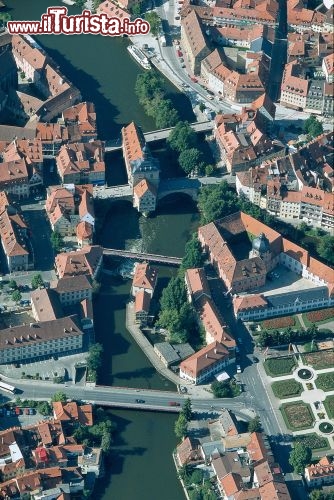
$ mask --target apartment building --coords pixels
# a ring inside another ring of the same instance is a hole
[[[230,360],[228,350],[223,345],[216,341],[206,346],[180,363],[180,367],[179,376],[183,379],[195,384],[198,385],[208,380],[225,369],[231,361]]]
[[[5,162],[0,163],[0,189],[10,194],[15,195],[19,198],[25,198],[29,197],[30,190],[29,181],[29,177],[26,163],[24,159],[22,158],[16,160]]]
[[[83,247],[79,250],[66,253],[59,253],[55,259],[55,266],[56,272],[59,278],[68,277],[79,275],[90,275],[93,279],[97,278],[102,267],[103,261],[103,248],[97,245],[89,246],[91,245]]]
[[[33,263],[30,259],[28,241],[28,227],[21,215],[12,211],[10,207],[0,211],[0,233],[1,243],[4,253],[8,270],[9,272],[26,271],[33,267]]]
[[[35,289],[30,295],[30,300],[32,309],[32,313],[35,321],[40,322],[51,320],[55,320],[59,318],[64,316],[64,315],[59,298],[55,292],[55,291],[48,289]]]
[[[305,79],[304,71],[301,65],[296,61],[292,61],[286,65],[284,70],[281,88],[281,104],[296,110],[302,110],[306,107],[309,85],[309,81]]]
[[[81,102],[63,111],[62,116],[64,122],[69,131],[70,137],[77,137],[76,141],[85,142],[97,140],[96,113],[94,104],[90,102]]]
[[[152,267],[146,263],[136,263],[135,271],[133,279],[131,292],[134,297],[140,291],[146,291],[152,298],[154,293],[157,282],[158,277],[158,273],[156,268]]]
[[[201,70],[201,61],[207,57],[211,51],[208,45],[208,42],[206,36],[203,32],[200,19],[194,9],[181,21],[181,45],[185,56],[188,60],[191,72],[195,75],[199,75]]]
[[[126,167],[129,185],[132,187],[136,186],[142,180],[146,179],[153,187],[159,188],[159,181],[160,169],[158,160],[152,156],[150,151],[145,141],[144,135],[139,127],[133,122],[122,128],[122,137],[123,155]]]
[[[19,35],[12,35],[12,49],[14,58],[17,66],[20,71],[23,72],[26,79],[36,84],[40,80],[42,73],[46,66],[47,62],[47,58],[45,54],[38,45],[38,44],[31,39],[28,40],[26,37]]]
[[[328,485],[334,484],[334,464],[332,460],[327,456],[325,456],[320,459],[318,463],[313,464],[305,468],[305,477],[308,487],[313,488],[321,488]]]
[[[83,333],[78,327],[76,323],[77,319],[75,315],[63,318],[36,323],[30,323],[30,325],[24,325],[3,329],[0,341],[0,364],[8,364],[57,355],[73,354],[80,351],[83,345]]]
[[[65,306],[76,304],[81,302],[85,299],[92,300],[92,286],[90,277],[86,275],[77,275],[69,277],[64,277],[55,282],[51,282],[51,290],[55,291],[59,298],[60,303]]]
[[[104,147],[102,141],[92,141],[94,142],[82,143],[74,143],[62,145],[56,158],[56,162],[58,173],[63,183],[70,184],[83,184],[104,185],[105,181]]]

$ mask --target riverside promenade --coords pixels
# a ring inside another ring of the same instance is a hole
[[[139,326],[135,323],[134,302],[129,302],[126,307],[126,327],[129,332],[157,371],[164,377],[172,382],[177,386],[182,385],[187,385],[187,382],[174,373],[166,367],[158,357],[154,351],[153,347],[145,336],[142,332]]]

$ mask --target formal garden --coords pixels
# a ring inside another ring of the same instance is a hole
[[[334,367],[334,349],[329,349],[331,350],[326,350],[315,352],[310,353],[302,354],[303,363],[311,366],[317,370]]]
[[[289,356],[291,357],[271,358],[267,359],[264,363],[264,367],[266,372],[269,376],[274,377],[282,376],[291,374],[296,366],[296,362],[294,356]]]
[[[308,404],[297,401],[299,402],[288,403],[284,403],[280,408],[282,415],[287,426],[290,430],[295,431],[306,429],[312,427],[315,421],[312,410]]]
[[[299,396],[303,390],[302,384],[293,379],[294,378],[286,380],[273,382],[271,385],[272,390],[275,396],[280,399],[284,399]]]
[[[334,366],[333,368],[333,372],[319,374],[315,382],[317,388],[322,390],[326,392],[334,390]]]
[[[334,318],[334,307],[330,308],[322,309],[319,310],[303,313],[303,320],[306,326],[310,326],[314,324],[320,325],[328,322]]]
[[[305,447],[309,447],[314,452],[324,451],[330,449],[330,447],[328,439],[319,435],[315,433],[310,433],[308,434],[307,434],[295,436],[294,441],[300,443],[302,443]]]
[[[325,398],[324,405],[326,410],[329,418],[334,419],[334,395],[330,396],[327,396],[326,400]]]

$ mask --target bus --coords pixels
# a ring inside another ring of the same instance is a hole
[[[9,393],[14,394],[16,390],[16,388],[15,387],[10,385],[6,383],[1,380],[0,381],[0,390],[2,390]]]

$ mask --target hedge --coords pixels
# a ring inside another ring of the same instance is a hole
[[[287,357],[283,358],[273,358],[267,359],[264,363],[264,367],[267,374],[273,377],[290,374],[293,370],[295,368],[296,364],[294,357]]]
[[[282,399],[299,396],[303,390],[302,384],[293,379],[289,379],[282,381],[277,381],[271,384],[271,387],[275,396],[280,399]]]

